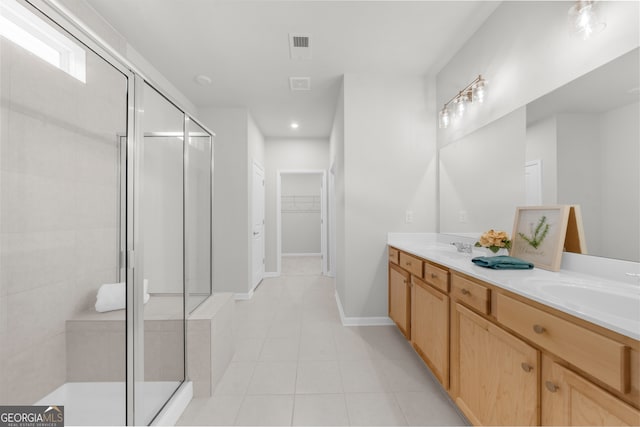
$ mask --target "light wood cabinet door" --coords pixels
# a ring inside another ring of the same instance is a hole
[[[452,305],[451,328],[451,394],[456,403],[474,425],[539,425],[539,392],[538,383],[540,360],[539,351],[456,302]]]
[[[413,277],[412,281],[411,312],[411,341],[413,346],[446,390],[449,386],[449,296],[435,289],[421,280]]]
[[[541,417],[542,425],[549,426],[559,425],[568,426],[620,426],[624,425],[635,426],[640,425],[640,411],[628,405],[577,374],[554,362],[549,357],[544,357],[541,384],[542,413]]]
[[[393,264],[389,264],[389,281],[388,300],[389,316],[396,324],[402,333],[410,340],[410,321],[411,317],[410,296],[410,274]]]

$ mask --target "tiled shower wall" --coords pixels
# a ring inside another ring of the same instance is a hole
[[[101,283],[114,283],[117,279],[119,172],[118,135],[124,135],[126,128],[126,78],[91,52],[87,52],[86,84],[79,81],[5,39],[0,39],[1,65],[0,188],[0,401],[4,404],[31,404],[66,381],[65,322],[80,312],[93,309],[97,290]]]

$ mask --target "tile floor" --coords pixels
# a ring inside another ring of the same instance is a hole
[[[233,360],[211,397],[194,399],[179,420],[178,425],[260,425],[341,426],[353,425],[368,426],[391,425],[468,425],[401,334],[392,326],[342,327],[336,305],[333,280],[319,275],[319,259],[301,258],[283,260],[283,275],[278,278],[265,279],[249,301],[236,301],[236,352]]]

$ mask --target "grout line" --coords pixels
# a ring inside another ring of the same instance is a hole
[[[411,426],[410,425],[408,417],[400,404],[399,399],[396,393],[397,392],[392,392],[394,400],[396,403],[396,404],[400,410],[400,412],[403,416],[404,419],[407,426]]]

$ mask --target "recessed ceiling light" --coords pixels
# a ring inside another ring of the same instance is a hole
[[[293,129],[297,129],[299,128],[299,124],[296,122],[292,122],[290,125],[291,128]]]
[[[210,85],[212,83],[212,79],[208,76],[202,74],[196,76],[195,79],[196,82],[201,85],[204,86]]]

